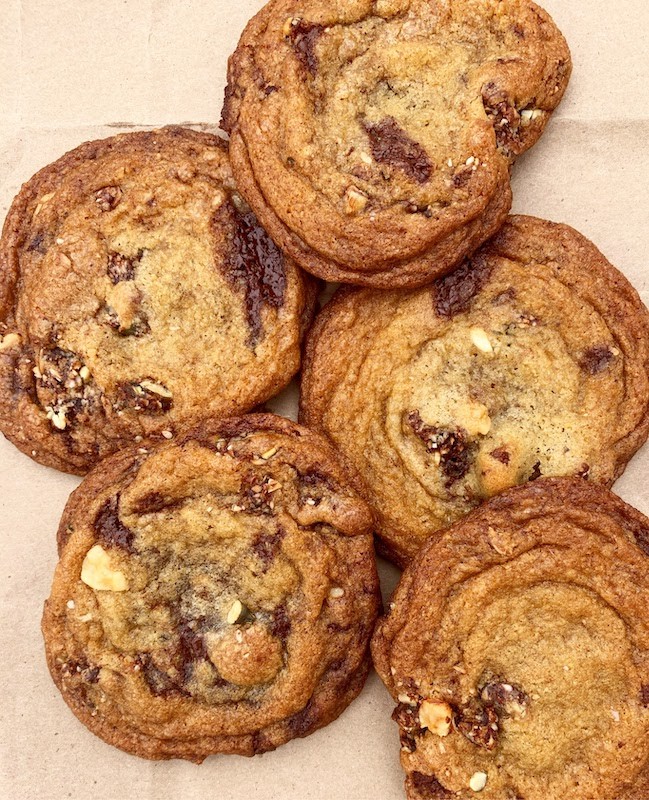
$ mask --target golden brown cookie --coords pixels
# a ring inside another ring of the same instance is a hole
[[[544,476],[578,475],[610,485],[649,433],[649,314],[631,285],[588,240],[567,226],[522,216],[510,218],[499,234],[454,272],[423,289],[404,291],[348,290],[340,292],[318,318],[308,340],[302,386],[301,417],[306,424],[327,434],[365,480],[368,499],[377,512],[380,546],[394,562],[405,565],[429,535],[455,521],[484,500],[513,485]]]
[[[282,388],[299,368],[301,332],[314,301],[312,283],[305,285],[298,269],[273,244],[237,192],[230,170],[226,143],[218,137],[181,128],[168,128],[156,131],[131,133],[84,144],[36,174],[21,190],[8,213],[0,245],[0,428],[19,448],[39,462],[80,474],[110,453],[143,437],[166,438],[206,415],[221,416],[248,410]]]
[[[649,520],[604,488],[578,479],[546,479],[508,491],[488,503],[426,545],[404,573],[385,618],[380,621],[371,645],[377,670],[398,704],[393,717],[399,724],[408,800],[468,800],[479,796],[496,800],[614,800],[648,800],[649,784]]]
[[[107,459],[86,478],[70,498],[59,528],[60,559],[42,621],[49,670],[69,707],[90,730],[109,743],[140,756],[154,759],[183,758],[199,762],[212,753],[254,754],[270,750],[295,737],[303,737],[336,718],[361,690],[369,668],[369,641],[379,605],[378,585],[371,533],[372,517],[368,507],[347,484],[347,478],[331,447],[320,436],[274,415],[252,415],[219,422],[211,421],[147,453],[133,448]]]
[[[451,269],[499,229],[511,206],[509,171],[514,159],[537,141],[563,94],[572,68],[567,44],[547,13],[529,0],[386,0],[271,0],[249,23],[231,60],[222,125],[230,134],[232,165],[240,190],[277,244],[306,270],[328,280],[386,288],[422,285]]]

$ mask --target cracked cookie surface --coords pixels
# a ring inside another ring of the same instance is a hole
[[[577,475],[610,485],[646,438],[649,430],[649,315],[632,286],[589,241],[569,227],[523,216],[510,218],[500,233],[454,272],[423,289],[403,291],[344,290],[321,312],[308,338],[302,384],[301,417],[306,424],[327,434],[363,477],[368,499],[377,512],[379,545],[389,558],[404,565],[427,538],[505,488],[544,476]]]
[[[279,252],[238,194],[230,169],[226,143],[218,137],[181,128],[126,134],[80,146],[34,176],[17,195],[5,223],[0,249],[0,428],[22,450],[42,463],[81,474],[108,454],[141,438],[172,437],[180,427],[196,422],[204,415],[222,416],[245,411],[268,398],[288,382],[299,366],[301,333],[314,301],[312,282],[304,282],[296,266]]]
[[[393,716],[399,726],[408,800],[469,800],[478,791],[495,800],[558,800],[568,796],[577,800],[645,800],[649,795],[649,520],[602,487],[572,478],[545,479],[510,490],[494,499],[426,545],[403,574],[386,615],[379,623],[371,645],[375,666],[398,705]]]
[[[566,89],[571,67],[569,47],[547,13],[528,0],[357,0],[331,3],[320,0],[272,0],[249,23],[230,62],[222,124],[229,133],[232,164],[240,189],[277,244],[309,272],[329,280],[387,288],[422,285],[448,271],[499,229],[511,206],[509,170],[516,157],[536,142]]]
[[[111,457],[90,473],[70,498],[59,528],[60,557],[42,624],[50,673],[71,709],[91,731],[117,747],[150,759],[184,758],[199,762],[212,753],[256,754],[272,749],[292,738],[305,736],[336,718],[361,690],[369,668],[369,644],[380,601],[371,532],[372,516],[367,504],[352,490],[332,448],[322,438],[293,423],[271,415],[252,415],[204,425],[145,454],[134,448]]]

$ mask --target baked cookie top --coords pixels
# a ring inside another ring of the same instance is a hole
[[[208,415],[222,416],[249,409],[276,393],[297,372],[303,318],[313,300],[311,288],[307,292],[297,267],[280,253],[237,193],[229,165],[226,143],[218,137],[180,128],[132,133],[84,144],[35,175],[16,197],[6,220],[0,246],[0,429],[22,450],[41,463],[82,474],[104,456],[142,437],[171,437],[180,427]]]
[[[254,415],[220,422],[210,422],[151,452],[125,451],[106,460],[86,478],[70,498],[59,528],[60,559],[42,621],[49,671],[71,709],[88,728],[109,743],[140,756],[155,759],[178,757],[198,761],[213,753],[252,754],[270,750],[292,738],[304,736],[333,720],[360,691],[369,667],[369,644],[379,604],[369,508],[350,487],[332,448],[322,438],[286,420],[270,415]]]
[[[272,0],[249,23],[231,60],[222,124],[230,134],[233,170],[241,191],[276,242],[307,271],[330,280],[388,288],[422,285],[453,267],[499,229],[510,208],[509,168],[514,159],[538,139],[567,86],[571,65],[567,44],[547,13],[528,0],[366,0]]]
[[[500,233],[453,273],[424,289],[404,291],[349,290],[340,292],[319,316],[307,342],[300,413],[304,423],[326,433],[357,469],[366,483],[367,496],[377,513],[380,546],[396,563],[405,564],[432,533],[452,523],[484,500],[513,485],[544,476],[578,475],[610,485],[649,433],[649,314],[630,284],[587,239],[566,226],[521,216],[510,218]]]
[[[618,800],[647,800],[649,790],[649,520],[603,488],[582,480],[546,479],[511,490],[489,502],[427,545],[404,573],[385,618],[378,625],[372,644],[375,667],[398,704],[394,716],[401,731],[401,762],[407,774],[406,789],[408,800],[468,800],[480,792],[494,800],[543,800],[611,798]]]

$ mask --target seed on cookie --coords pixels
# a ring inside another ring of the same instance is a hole
[[[486,773],[482,772],[475,772],[471,777],[469,781],[469,786],[471,790],[475,792],[479,792],[483,790],[486,786],[488,777]]]
[[[472,327],[470,330],[470,338],[474,346],[483,353],[493,353],[493,347],[489,338],[485,330],[479,327]]]

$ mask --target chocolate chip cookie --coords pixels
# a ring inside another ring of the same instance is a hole
[[[301,402],[302,421],[328,435],[364,477],[369,499],[378,514],[378,533],[383,551],[398,564],[407,563],[428,536],[458,519],[484,500],[509,487],[544,476],[576,475],[610,485],[649,433],[649,314],[631,285],[586,238],[566,226],[521,216],[510,218],[500,233],[455,271],[423,289],[403,291],[343,290],[320,315],[308,339]]]
[[[6,220],[0,246],[0,428],[20,449],[41,463],[82,474],[103,457],[140,438],[170,438],[184,425],[195,423],[204,415],[223,416],[248,410],[269,397],[286,384],[299,367],[301,333],[314,300],[313,287],[271,241],[237,191],[231,174],[226,143],[218,137],[179,128],[133,133],[84,144],[34,176],[17,195]]]
[[[409,800],[468,800],[481,791],[493,800],[543,800],[611,798],[618,800],[646,800],[649,790],[649,520],[602,487],[575,479],[546,479],[510,490],[489,502],[427,545],[404,573],[386,617],[378,624],[372,644],[375,666],[398,705],[393,715],[401,734],[401,761],[406,774],[406,793]]]
[[[211,421],[152,451],[126,450],[106,460],[86,478],[70,498],[59,528],[60,559],[42,621],[47,657],[53,679],[73,712],[93,732],[116,747],[149,759],[183,758],[199,762],[212,753],[254,754],[270,750],[295,737],[303,737],[335,719],[361,690],[369,668],[369,644],[379,604],[369,508],[351,488],[332,448],[320,436],[274,415],[252,415],[219,422]]]
[[[308,272],[329,280],[386,288],[422,285],[451,269],[499,229],[511,206],[509,171],[514,159],[537,141],[563,94],[572,68],[568,46],[548,14],[529,0],[357,0],[332,3],[325,0],[272,0],[250,21],[230,62],[222,125],[230,134],[232,166],[241,192],[278,245]]]

